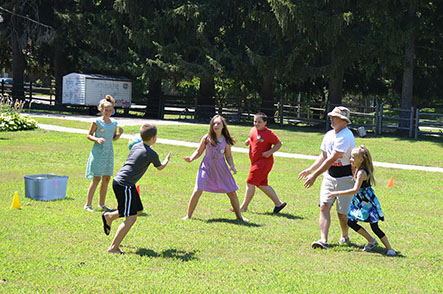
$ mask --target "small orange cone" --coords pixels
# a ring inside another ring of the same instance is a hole
[[[20,209],[21,207],[19,199],[19,196],[17,190],[14,194],[13,202],[12,203],[11,208],[15,208]]]
[[[136,188],[139,195],[140,197],[140,186],[138,185],[137,184]]]
[[[391,176],[389,181],[386,187],[391,188],[394,186],[394,181],[393,176]]]

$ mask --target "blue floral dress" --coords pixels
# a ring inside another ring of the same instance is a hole
[[[87,165],[85,177],[91,179],[95,176],[102,176],[107,175],[112,176],[113,174],[114,157],[113,150],[113,139],[116,127],[117,127],[117,123],[114,119],[109,123],[104,123],[102,119],[100,118],[95,121],[97,127],[94,136],[98,138],[103,138],[107,141],[102,144],[94,143],[93,147],[90,153]]]
[[[352,221],[359,221],[364,222],[375,223],[379,221],[379,220],[384,221],[384,215],[383,215],[379,201],[375,194],[375,193],[370,184],[369,180],[363,182],[358,192],[354,196],[349,208],[348,214],[348,218]]]

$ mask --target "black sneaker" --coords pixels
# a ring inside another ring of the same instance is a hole
[[[276,207],[278,206],[274,207],[273,213],[278,213],[288,204],[284,202],[283,203],[283,204],[278,207]]]

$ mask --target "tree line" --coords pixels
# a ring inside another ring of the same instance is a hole
[[[13,95],[23,97],[23,82],[26,75],[30,79],[41,76],[53,77],[56,82],[56,101],[61,104],[62,77],[70,72],[96,73],[130,77],[133,81],[133,96],[139,96],[148,107],[148,116],[156,117],[163,91],[171,88],[182,91],[190,90],[197,98],[196,118],[206,118],[214,114],[214,96],[251,99],[270,115],[278,96],[291,101],[302,95],[304,102],[323,104],[341,104],[347,99],[359,104],[369,99],[403,108],[442,106],[443,54],[443,1],[395,0],[350,1],[346,0],[143,0],[3,0],[0,5],[0,37],[3,41],[0,50],[0,67],[12,71],[14,80]]]

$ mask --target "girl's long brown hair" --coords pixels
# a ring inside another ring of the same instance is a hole
[[[222,134],[225,138],[227,144],[231,145],[231,146],[235,144],[235,142],[234,138],[230,135],[225,119],[220,115],[216,115],[211,119],[207,139],[211,144],[211,145],[215,146],[220,143],[217,140],[216,135],[213,129],[214,122],[218,117],[221,120],[223,125]]]
[[[369,151],[364,145],[360,145],[359,147],[355,148],[357,151],[359,156],[363,159],[362,163],[360,167],[360,171],[362,169],[366,171],[368,175],[369,182],[371,185],[375,185],[374,170],[373,165],[372,158]]]

